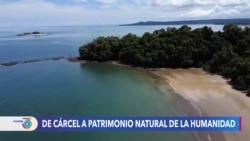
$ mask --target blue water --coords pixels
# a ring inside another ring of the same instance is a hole
[[[133,33],[140,36],[145,32],[152,32],[157,29],[163,28],[167,28],[167,26],[85,26],[71,27],[67,27],[61,26],[63,27],[16,27],[0,28],[0,63],[8,62],[13,61],[22,61],[34,59],[42,59],[55,57],[62,56],[78,56],[78,50],[80,46],[89,42],[99,36],[117,36],[121,37],[129,33]],[[24,36],[20,37],[15,35],[26,32],[32,32],[34,31],[38,31],[46,34],[45,35],[39,36]],[[213,25],[213,30],[221,30],[223,26],[217,25]],[[205,25],[192,25],[192,28],[202,27]],[[173,27],[180,27],[179,25],[177,26],[170,26]]]
[[[33,63],[19,64],[10,67],[0,66],[0,116],[22,116],[26,115],[35,116],[174,116],[185,115],[178,103],[178,99],[173,92],[162,80],[148,72],[139,69],[109,64],[82,64],[78,62],[74,63],[64,60],[48,60]],[[60,56],[77,56],[79,46],[88,42],[99,36],[122,36],[130,32],[137,34],[139,36],[145,32],[149,32],[166,26],[140,26],[130,27],[108,26],[91,26],[87,27],[50,27],[6,28],[0,29],[0,63],[15,61],[23,61],[27,60],[48,58]],[[53,141],[58,140],[71,141],[82,140],[97,141],[104,140],[111,141],[115,140],[124,141],[130,140],[139,141],[148,141],[155,140],[159,141],[174,140],[178,141],[182,140],[195,141],[196,139],[193,133],[189,132],[121,132],[28,132],[0,132],[0,141],[15,141],[20,140]],[[19,37],[14,35],[24,32],[31,32],[35,30],[46,34],[38,37],[31,36]]]

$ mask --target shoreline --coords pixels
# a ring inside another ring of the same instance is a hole
[[[180,104],[187,116],[241,116],[243,121],[242,125],[243,130],[240,132],[193,132],[197,140],[204,141],[226,141],[245,140],[250,137],[250,126],[249,128],[250,122],[250,98],[246,96],[246,94],[240,91],[233,89],[226,79],[219,75],[209,73],[205,71],[201,68],[192,68],[184,69],[180,68],[176,69],[166,68],[148,68],[134,67],[130,65],[123,64],[118,61],[108,61],[102,63],[107,63],[115,65],[134,68],[144,70],[158,77],[166,82],[166,88],[170,86],[175,93],[177,93],[173,95],[178,98],[178,104]],[[86,61],[81,63],[94,63]]]
[[[71,62],[75,62],[83,64],[87,64],[104,63],[116,65],[118,66],[129,67],[146,71],[153,75],[158,77],[166,83],[166,87],[170,87],[174,91],[173,96],[177,98],[177,102],[187,116],[241,116],[243,120],[243,130],[240,132],[193,132],[194,136],[201,141],[227,141],[244,140],[250,137],[250,119],[248,119],[250,116],[250,98],[246,96],[243,92],[233,89],[226,79],[221,76],[212,74],[206,72],[200,68],[179,69],[161,68],[145,68],[130,66],[132,65],[123,64],[118,61],[110,61],[102,62],[94,61],[80,60],[79,57],[68,57],[63,56],[46,59],[37,59],[25,61],[14,62],[4,63],[0,64],[0,66],[12,66],[18,64],[33,63],[42,61],[55,60],[59,60],[63,59]]]
[[[200,68],[192,68],[184,69],[180,68],[176,69],[166,68],[148,68],[134,67],[130,65],[123,64],[118,61],[94,62],[81,60],[77,61],[84,64],[101,63],[106,63],[126,67],[130,67],[146,71],[158,77],[166,82],[166,88],[170,86],[175,93],[177,93],[172,95],[177,97],[178,101],[187,116],[241,116],[243,120],[242,126],[243,130],[240,132],[193,132],[194,136],[200,141],[227,141],[244,140],[250,137],[249,133],[250,129],[249,124],[250,126],[250,98],[246,96],[246,94],[240,91],[233,89],[226,79],[219,75],[209,73]]]
[[[250,137],[249,133],[250,129],[249,124],[250,126],[250,99],[243,93],[232,88],[222,76],[209,74],[201,69],[196,68],[182,69],[172,69],[162,68],[151,72],[156,75],[157,75],[166,81],[173,89],[176,93],[181,95],[184,99],[188,100],[193,107],[199,112],[199,116],[241,116],[243,120],[243,130],[240,132],[225,132],[221,133],[226,141],[245,140]],[[214,141],[221,140],[219,136],[209,132],[209,134],[211,141],[216,140]],[[187,116],[198,116],[191,113]]]

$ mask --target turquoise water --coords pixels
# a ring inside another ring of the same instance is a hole
[[[138,69],[121,66],[117,66],[110,64],[89,64],[73,63],[66,60],[60,60],[54,61],[44,61],[17,65],[9,67],[0,66],[0,116],[21,116],[25,115],[36,116],[174,116],[185,115],[177,101],[178,100],[170,89],[166,87],[166,83],[148,72]],[[47,34],[39,37],[19,37],[13,36],[17,33],[29,30],[25,28],[17,28],[1,29],[0,36],[0,63],[12,61],[47,58],[59,56],[77,56],[79,46],[93,39],[98,36],[114,35],[121,36],[129,32],[135,33],[139,35],[146,31],[150,31],[161,28],[157,26],[141,27],[97,26],[99,27],[40,27],[40,31]],[[102,140],[107,141],[117,140],[122,141],[132,140],[139,141],[149,141],[153,140],[160,141],[178,141],[182,140],[195,141],[195,136],[190,132],[182,133],[184,132],[0,132],[0,140],[13,141],[21,140],[52,141],[58,140],[71,141],[81,140],[98,141]]]

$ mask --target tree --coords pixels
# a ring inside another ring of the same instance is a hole
[[[228,24],[223,27],[223,31],[214,32],[211,28],[207,26],[193,30],[189,27],[185,25],[178,29],[174,28],[161,29],[157,30],[152,33],[146,32],[140,37],[130,33],[121,38],[110,36],[112,37],[99,37],[89,43],[84,45],[79,48],[80,58],[89,60],[102,61],[115,60],[135,66],[146,67],[170,67],[175,68],[179,67],[183,68],[194,67],[201,67],[210,72],[220,74],[229,79],[234,88],[244,91],[250,96],[250,28],[247,27],[243,29],[233,24]]]
[[[241,38],[242,38],[242,33],[241,35],[242,30],[241,28],[234,24],[228,24],[223,27],[223,28],[225,39],[233,45],[236,45],[238,40]]]

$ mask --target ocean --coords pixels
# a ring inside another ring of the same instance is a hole
[[[106,63],[88,64],[82,64],[78,62],[70,62],[64,59],[59,60],[49,60],[30,63],[19,64],[12,66],[0,66],[0,116],[89,116],[118,116],[181,116],[186,114],[178,103],[179,99],[171,88],[167,86],[167,83],[148,72],[140,69],[114,65]],[[99,36],[117,36],[121,37],[130,32],[140,36],[145,32],[152,32],[157,29],[166,28],[166,26],[66,26],[56,26],[52,27],[16,27],[0,28],[0,63],[6,63],[16,61],[25,61],[37,59],[46,59],[63,56],[65,57],[78,56],[78,50],[80,46],[89,42]],[[197,140],[195,136],[192,132],[125,132],[118,131],[108,132],[89,132],[0,132],[0,140],[16,141],[19,140],[53,141],[58,140],[71,141],[80,140],[101,141],[109,141],[114,140],[125,141],[129,140],[133,141],[149,141],[154,140],[161,141],[178,141],[182,140],[193,141]],[[38,36],[24,36],[20,37],[15,35],[20,33],[38,31],[44,33],[44,35]],[[221,30],[223,26],[213,25],[213,30]],[[201,27],[205,25],[190,26],[193,27]]]

